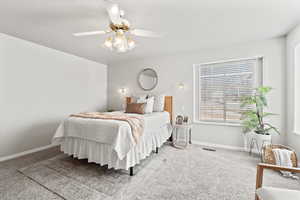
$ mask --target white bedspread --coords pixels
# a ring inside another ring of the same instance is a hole
[[[80,118],[70,117],[62,122],[58,128],[53,138],[53,143],[59,143],[65,138],[78,138],[103,144],[107,144],[112,146],[114,151],[116,152],[119,159],[122,160],[127,154],[135,145],[134,139],[132,135],[130,126],[127,122],[123,121],[112,120],[94,119]],[[142,115],[144,118],[145,127],[144,128],[144,132],[150,132],[154,130],[158,129],[170,123],[169,114],[168,112],[154,112],[154,113]],[[139,115],[137,114],[129,114],[132,115]]]

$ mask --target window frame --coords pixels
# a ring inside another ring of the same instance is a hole
[[[201,66],[205,65],[225,63],[232,62],[236,62],[248,60],[254,60],[254,59],[258,60],[258,64],[255,67],[254,71],[255,79],[254,81],[255,87],[259,87],[259,86],[263,85],[263,68],[265,63],[264,62],[264,56],[254,56],[256,57],[242,58],[234,59],[220,60],[216,61],[197,64],[193,64],[193,117],[193,123],[207,125],[214,125],[227,126],[240,127],[243,125],[239,122],[222,121],[212,120],[213,121],[205,120],[200,120],[200,106],[201,93],[200,91],[201,87],[200,80],[201,82],[200,75],[200,70]]]

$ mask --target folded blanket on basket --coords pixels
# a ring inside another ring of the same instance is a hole
[[[272,149],[272,151],[274,155],[276,161],[276,165],[287,167],[293,167],[292,161],[291,160],[291,156],[293,152],[289,150],[285,149]],[[298,179],[298,177],[293,175],[291,172],[283,171],[281,171],[282,175],[285,177],[290,177],[296,179]]]
[[[132,135],[136,143],[138,143],[139,139],[143,132],[144,128],[144,123],[143,118],[140,118],[136,116],[131,116],[127,114],[123,113],[117,113],[112,114],[96,112],[84,112],[86,113],[72,114],[71,117],[89,118],[92,119],[101,119],[125,121],[130,125],[131,129]]]

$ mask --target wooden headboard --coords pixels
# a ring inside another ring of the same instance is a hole
[[[172,123],[173,111],[173,97],[171,96],[165,96],[165,100],[164,111],[169,112],[170,116],[170,120]],[[126,104],[127,104],[132,102],[132,98],[130,97],[126,97]]]

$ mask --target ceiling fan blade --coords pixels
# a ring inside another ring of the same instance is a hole
[[[164,36],[161,34],[146,30],[140,29],[134,29],[130,31],[130,33],[137,36],[146,37],[150,37],[159,38]]]
[[[118,4],[114,4],[108,3],[107,6],[107,11],[110,18],[110,21],[114,24],[121,24],[122,22],[122,20],[120,16],[120,10]]]
[[[74,36],[85,36],[96,35],[100,35],[108,33],[108,31],[92,31],[88,32],[83,32],[77,33],[73,33]]]

